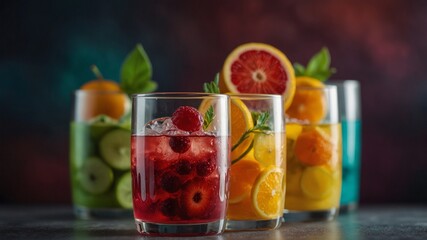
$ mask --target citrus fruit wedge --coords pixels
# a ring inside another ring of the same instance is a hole
[[[279,165],[282,163],[276,163],[276,144],[275,135],[273,134],[256,133],[254,137],[254,155],[255,159],[259,162],[265,167],[267,167],[273,165]]]
[[[237,98],[231,97],[230,105],[231,123],[230,121],[231,129],[231,142],[232,146],[236,145],[241,137],[246,131],[254,126],[254,125],[251,113],[245,104],[241,100]],[[232,161],[238,158],[247,150],[251,143],[253,139],[252,133],[248,137],[236,147],[232,149],[231,156]]]
[[[251,193],[253,207],[256,213],[260,218],[265,219],[270,219],[281,216],[283,211],[284,205],[283,201],[284,195],[284,184],[283,186],[284,178],[284,173],[283,169],[276,167],[272,166],[263,170],[256,180]]]
[[[252,186],[257,177],[261,171],[261,167],[257,161],[243,159],[232,165],[230,171],[230,192],[229,203],[232,204],[239,203],[243,200],[250,195]]]
[[[248,43],[239,46],[228,55],[223,66],[220,81],[220,88],[222,92],[243,93],[278,94],[284,97],[285,110],[290,106],[295,90],[295,84],[294,69],[285,54],[273,46],[261,43]]]
[[[309,197],[313,199],[323,199],[327,197],[331,194],[333,187],[333,178],[332,176],[325,167],[309,167],[304,170],[300,180],[301,188],[304,194]]]
[[[292,103],[286,111],[286,114],[291,118],[308,121],[311,123],[316,123],[322,120],[326,113],[326,103],[324,94],[321,88],[325,87],[321,81],[310,77],[296,77],[296,88]],[[319,90],[314,90],[311,88],[319,88]]]

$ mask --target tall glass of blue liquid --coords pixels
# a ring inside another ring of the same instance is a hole
[[[351,211],[357,208],[359,200],[360,188],[361,147],[361,114],[360,91],[360,85],[358,81],[354,80],[334,80],[327,83],[337,86],[339,110],[342,127],[342,176],[342,189],[340,203],[340,212],[346,212]]]

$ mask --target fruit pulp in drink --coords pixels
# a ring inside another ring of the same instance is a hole
[[[227,215],[227,220],[266,220],[278,218],[282,216],[285,193],[285,156],[286,151],[285,138],[284,133],[255,133],[254,136],[253,148],[246,156],[232,164],[230,172],[230,194]]]
[[[130,168],[129,155],[129,150],[119,151],[114,150],[119,147],[125,149],[129,149],[130,145],[130,130],[123,128],[117,123],[105,116],[99,116],[91,122],[72,122],[70,130],[70,169],[73,204],[77,207],[81,207],[89,209],[132,209]]]
[[[342,122],[342,134],[343,156],[342,162],[343,168],[342,191],[340,205],[356,204],[359,200],[360,178],[360,164],[361,142],[360,138],[361,130],[361,124],[360,120],[345,120],[345,118]]]
[[[213,222],[224,218],[226,206],[226,194],[229,164],[227,159],[229,148],[229,137],[220,137],[207,135],[187,135],[183,136],[171,135],[139,136],[131,136],[131,167],[133,194],[134,214],[136,219],[145,222],[169,224],[184,224]]]
[[[287,146],[287,190],[285,200],[285,209],[292,211],[312,211],[333,209],[339,207],[341,188],[341,124],[330,124],[308,125],[293,123],[286,124]]]

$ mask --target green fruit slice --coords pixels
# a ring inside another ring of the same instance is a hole
[[[118,121],[106,115],[99,115],[93,119],[89,122],[90,128],[90,134],[93,139],[98,140],[106,133],[114,128],[118,126]]]
[[[89,193],[94,194],[99,194],[103,193],[109,189],[113,182],[113,172],[111,168],[100,160],[100,159],[95,157],[91,157],[84,162],[82,166],[79,170],[77,174],[77,178],[80,185],[83,189]]]
[[[132,199],[132,192],[131,177],[131,173],[129,172],[127,173],[126,173],[120,178],[116,187],[116,192],[115,190],[117,200],[122,207],[127,208],[132,208],[133,204]]]
[[[314,199],[318,199],[318,200],[327,198],[331,194],[333,187],[333,178],[329,171],[323,167],[307,167],[302,174],[300,184],[301,184],[301,188],[304,194],[309,197]]]
[[[117,129],[109,132],[105,134],[103,138],[100,141],[99,145],[100,153],[104,160],[112,167],[116,169],[122,170],[126,170],[130,168],[130,132],[126,130],[122,129]]]
[[[95,147],[89,136],[89,130],[90,132],[89,126],[85,123],[76,122],[72,122],[70,128],[70,162],[73,169],[80,168],[88,157],[95,152],[94,151]]]

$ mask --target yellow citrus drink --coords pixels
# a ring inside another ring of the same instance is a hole
[[[227,213],[227,224],[226,229],[231,230],[275,229],[280,225],[283,212],[285,192],[285,170],[286,162],[285,158],[286,148],[283,118],[279,115],[283,108],[280,96],[269,95],[240,94],[231,96],[231,138],[232,146],[229,191],[229,203]],[[273,103],[277,103],[278,107],[273,107]],[[274,101],[269,103],[271,97]]]
[[[287,134],[287,177],[286,179],[287,187],[285,209],[292,211],[317,211],[334,209],[339,207],[341,187],[341,128],[340,124],[329,124],[307,125],[292,123],[286,124]]]

